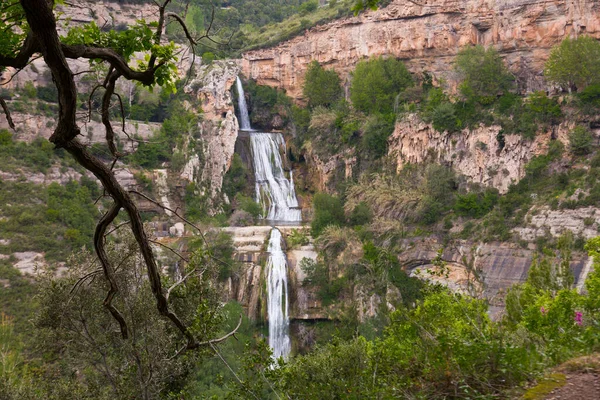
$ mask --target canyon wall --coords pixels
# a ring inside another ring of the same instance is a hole
[[[498,189],[502,194],[507,192],[510,185],[522,179],[525,173],[525,166],[533,156],[546,153],[551,133],[538,134],[534,140],[526,139],[521,135],[505,135],[503,147],[497,140],[497,136],[501,130],[501,126],[480,126],[475,129],[466,129],[458,134],[436,131],[431,124],[423,122],[418,115],[410,114],[398,121],[393,132],[388,141],[388,155],[395,161],[398,171],[405,165],[411,163],[436,162],[451,166],[471,182]]]
[[[358,61],[373,56],[393,56],[404,60],[411,71],[418,73],[424,71],[431,73],[438,82],[445,81],[452,87],[457,78],[453,75],[452,63],[459,47],[476,44],[495,47],[518,78],[521,89],[529,91],[545,88],[542,72],[551,47],[568,37],[584,34],[600,38],[600,2],[595,0],[424,0],[419,2],[406,0],[395,0],[384,9],[336,21],[308,30],[305,34],[282,43],[275,47],[247,52],[243,56],[242,70],[244,75],[262,84],[281,88],[298,101],[302,101],[302,88],[305,72],[309,63],[314,60],[338,72],[347,85],[349,75]]]
[[[184,142],[183,151],[186,156],[187,161],[180,175],[182,179],[200,184],[204,193],[214,200],[220,192],[223,181],[223,177],[229,167],[234,151],[239,129],[239,125],[235,113],[230,89],[234,83],[239,72],[239,66],[237,62],[229,60],[222,60],[198,67],[198,72],[184,88],[185,92],[197,98],[201,106],[201,110],[191,110],[202,116],[198,122],[198,137],[188,136]],[[200,138],[201,154],[191,144]]]

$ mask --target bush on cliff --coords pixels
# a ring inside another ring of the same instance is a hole
[[[311,225],[311,229],[313,237],[318,237],[325,228],[330,225],[341,226],[345,225],[345,217],[343,203],[339,198],[325,193],[316,193],[313,200],[314,215]]]
[[[312,108],[319,106],[323,106],[327,107],[332,105],[341,97],[342,93],[341,82],[339,77],[335,71],[331,70],[325,70],[317,61],[313,61],[309,66],[305,75],[305,81],[303,91],[303,95],[307,98],[309,107]]]
[[[482,104],[489,104],[494,103],[498,95],[506,93],[512,88],[514,79],[506,67],[502,59],[494,48],[491,47],[487,49],[480,45],[479,46],[464,48],[458,53],[455,66],[456,70],[462,75],[463,79],[459,89],[464,97],[473,100]]]
[[[393,112],[395,103],[397,96],[407,88],[413,86],[414,82],[410,73],[402,62],[393,58],[386,58],[378,57],[366,61],[362,61],[358,63],[352,75],[352,82],[350,90],[350,96],[353,106],[357,109],[366,113],[379,113],[388,114]]]
[[[567,38],[558,45],[553,48],[545,66],[544,74],[549,81],[559,84],[563,89],[576,91],[584,89],[589,85],[600,83],[600,42],[593,38],[588,36],[580,36],[575,39]]]

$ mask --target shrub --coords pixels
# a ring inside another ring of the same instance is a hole
[[[309,13],[313,12],[317,10],[319,4],[318,0],[310,0],[298,6],[298,9],[301,15],[305,15]]]
[[[215,54],[211,52],[206,52],[202,54],[202,60],[203,64],[209,64],[213,62],[216,58]]]
[[[235,195],[235,201],[237,204],[238,208],[248,213],[255,218],[259,218],[263,210],[262,209],[260,204],[259,204],[251,198],[240,194]]]
[[[57,86],[51,85],[50,86],[40,87],[37,88],[37,96],[39,99],[47,102],[56,103],[58,102],[58,91],[56,87]]]
[[[304,246],[308,245],[310,241],[307,231],[299,229],[292,229],[292,231],[288,237],[287,242],[290,248],[295,248],[300,246]]]
[[[379,57],[366,61],[362,61],[358,63],[355,70],[352,75],[352,82],[350,90],[350,96],[352,103],[356,109],[368,113],[372,113],[376,112],[385,114],[393,112],[396,97],[407,88],[413,85],[413,80],[410,73],[402,62],[393,58],[386,59]]]
[[[558,45],[553,48],[545,65],[545,75],[549,81],[554,82],[569,90],[580,90],[585,89],[589,84],[600,83],[600,44],[596,39],[586,36],[580,36],[575,39],[567,38]]]
[[[362,201],[354,207],[348,219],[349,225],[354,226],[359,226],[367,224],[373,219],[373,214],[366,202]]]
[[[548,97],[544,91],[538,91],[529,96],[526,105],[526,110],[529,111],[537,122],[555,125],[562,116],[561,108],[556,99]]]
[[[8,130],[4,129],[3,129],[1,130],[0,131],[0,146],[7,146],[12,144],[13,142],[12,135]]]
[[[334,70],[324,70],[317,61],[313,61],[309,66],[306,73],[303,94],[308,100],[309,107],[313,108],[319,106],[323,106],[327,107],[336,102],[341,97],[342,91],[340,78]]]
[[[373,158],[376,159],[384,156],[387,152],[387,143],[389,136],[394,132],[394,122],[389,118],[379,115],[370,118],[365,126],[361,144],[364,151]]]
[[[577,126],[569,135],[569,148],[571,152],[575,155],[585,155],[591,153],[592,149],[593,141],[593,136],[591,132],[586,128],[582,126]]]
[[[583,104],[587,104],[592,105],[597,107],[600,106],[600,84],[593,84],[588,86],[584,89],[578,93],[578,97]]]
[[[37,94],[37,91],[35,87],[31,81],[29,81],[24,84],[23,91],[26,97],[30,98],[31,99],[35,98]]]
[[[238,153],[234,153],[229,169],[224,176],[223,181],[222,192],[226,194],[229,199],[233,199],[238,193],[246,193],[248,190],[248,183],[250,180],[250,175],[242,159]]]
[[[453,104],[449,102],[443,102],[436,106],[431,113],[431,117],[433,128],[440,132],[447,131],[451,133],[457,131],[459,128],[459,124],[456,117],[455,109]]]
[[[325,228],[330,225],[343,226],[345,221],[344,209],[342,201],[338,198],[325,193],[318,193],[314,195],[313,203],[314,213],[313,220],[311,224],[312,237],[318,237]]]
[[[480,45],[473,47],[469,47],[461,50],[457,55],[455,68],[462,75],[463,79],[460,88],[461,93],[468,99],[473,99],[482,104],[490,104],[494,102],[498,95],[507,93],[513,85],[514,80],[512,76],[508,71],[502,59],[494,48],[491,47],[487,49]]]
[[[482,217],[492,210],[498,200],[499,195],[496,189],[487,189],[486,191],[478,193],[470,193],[463,195],[458,194],[454,208],[456,213],[463,216],[467,216],[475,218],[479,218]]]

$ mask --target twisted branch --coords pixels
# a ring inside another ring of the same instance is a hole
[[[98,257],[103,269],[104,274],[110,286],[109,290],[103,304],[120,325],[121,334],[123,339],[128,339],[127,323],[121,313],[112,304],[113,299],[118,292],[118,286],[114,270],[109,259],[104,246],[104,236],[107,228],[117,216],[121,207],[116,201],[107,212],[100,220],[97,225],[94,236],[94,246]]]
[[[0,105],[2,108],[7,119],[9,127],[13,130],[15,130],[15,125],[12,119],[10,111],[4,99],[0,98]]]

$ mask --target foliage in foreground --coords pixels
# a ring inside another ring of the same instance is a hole
[[[595,262],[596,271],[590,274],[586,282],[587,294],[582,295],[570,287],[573,281],[563,267],[570,256],[566,251],[555,267],[549,261],[533,267],[526,283],[519,288],[529,293],[521,309],[510,309],[508,318],[499,322],[492,322],[487,315],[487,302],[451,292],[438,286],[429,286],[414,308],[401,308],[391,314],[391,321],[381,339],[368,340],[361,336],[348,341],[338,340],[317,348],[310,354],[296,358],[272,372],[273,389],[278,395],[292,398],[349,399],[372,398],[486,398],[504,396],[506,391],[534,378],[546,368],[572,357],[598,350],[600,343],[600,261]],[[587,247],[590,255],[600,256],[600,237],[588,242]],[[256,393],[265,390],[265,382],[258,382],[248,390]],[[263,365],[265,372],[269,366]]]
[[[146,306],[154,300],[133,240],[126,237],[119,246],[109,245],[108,252],[110,259],[116,261],[116,278],[120,290],[111,302],[127,322],[128,339],[124,339],[116,319],[101,307],[107,296],[108,286],[97,259],[85,251],[69,260],[70,267],[65,277],[57,277],[53,274],[42,275],[39,281],[39,310],[35,320],[35,328],[30,350],[33,354],[29,364],[36,368],[35,374],[22,366],[16,369],[9,375],[13,382],[4,380],[0,383],[6,387],[2,399],[69,399],[160,398],[184,385],[186,378],[206,351],[202,349],[175,356],[182,346],[181,338],[157,312],[149,312]],[[217,295],[211,282],[217,278],[217,266],[208,258],[205,251],[198,251],[185,271],[190,276],[184,283],[176,285],[165,276],[167,287],[171,287],[169,298],[179,316],[189,323],[194,334],[202,340],[215,338],[223,319]]]

